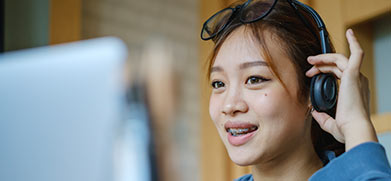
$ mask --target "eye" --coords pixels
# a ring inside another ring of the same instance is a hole
[[[254,84],[258,84],[269,80],[271,79],[267,79],[263,77],[259,76],[251,76],[246,80],[246,84],[251,84],[249,85]]]
[[[211,84],[211,85],[213,88],[214,89],[218,89],[225,86],[225,84],[221,81],[213,81]]]

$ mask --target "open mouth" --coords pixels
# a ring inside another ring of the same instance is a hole
[[[226,131],[232,135],[233,136],[239,136],[244,135],[255,131],[259,128],[256,126],[250,126],[252,127],[231,128],[226,128]]]
[[[245,144],[251,140],[256,134],[256,132],[259,128],[259,126],[254,124],[244,122],[240,122],[236,121],[237,122],[229,121],[225,123],[224,127],[228,135],[227,138],[229,143],[234,146],[240,146]]]

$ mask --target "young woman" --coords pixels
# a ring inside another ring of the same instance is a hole
[[[250,0],[240,1],[217,13],[205,22],[201,36],[205,40],[212,39],[215,43],[208,73],[212,89],[209,112],[232,161],[239,165],[252,167],[252,174],[241,177],[239,181],[256,180],[352,180],[391,179],[391,171],[383,147],[379,144],[369,115],[368,86],[367,80],[360,72],[363,52],[351,29],[346,32],[351,54],[349,57],[334,53],[322,54],[322,36],[312,15],[305,11],[301,3],[293,0]],[[311,77],[323,73],[330,73],[340,80],[335,116],[313,110],[310,97]]]

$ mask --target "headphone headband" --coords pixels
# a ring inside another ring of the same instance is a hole
[[[337,80],[333,74],[325,74],[321,73],[323,74],[318,74],[312,77],[310,89],[310,94],[311,102],[315,110],[328,113],[330,116],[335,117],[336,106],[338,90]],[[320,39],[318,39],[320,42],[322,54],[331,53],[331,49],[329,37],[324,23],[319,14],[311,7],[296,0],[287,0],[295,8],[299,16],[303,21],[310,29],[313,32],[305,18],[304,19],[300,13],[299,14],[299,10],[296,6],[296,4],[302,7],[304,11],[310,14],[314,21],[316,22]]]

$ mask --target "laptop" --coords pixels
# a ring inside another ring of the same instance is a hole
[[[101,38],[59,45],[36,48],[5,53],[0,55],[0,180],[19,181],[79,181],[138,180],[148,180],[148,165],[143,165],[143,161],[126,163],[116,161],[121,159],[123,154],[127,158],[131,155],[143,156],[140,152],[130,153],[128,147],[123,143],[131,144],[131,140],[120,139],[124,122],[126,109],[125,92],[123,77],[124,64],[127,57],[127,48],[121,40],[111,37]],[[132,170],[139,175],[130,174],[122,168],[130,169],[138,168],[139,170]],[[140,170],[146,172],[140,177]],[[146,144],[139,145],[142,149]],[[123,140],[119,145],[118,140]]]

